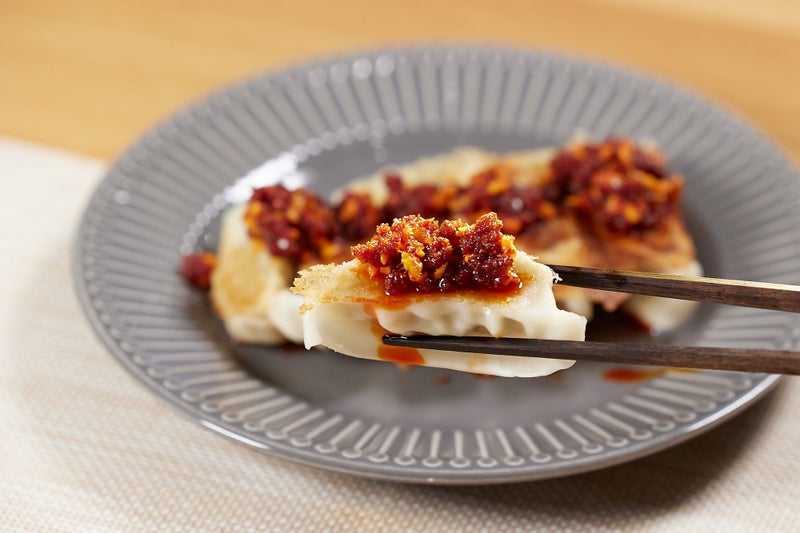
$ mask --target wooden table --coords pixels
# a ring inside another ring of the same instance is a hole
[[[677,82],[739,111],[783,146],[795,161],[800,161],[800,104],[797,97],[800,77],[800,3],[792,0],[708,0],[573,0],[559,1],[435,0],[395,2],[356,0],[340,3],[312,0],[288,2],[196,0],[141,0],[133,2],[30,0],[6,0],[0,8],[0,134],[36,141],[107,159],[113,158],[162,117],[213,90],[254,73],[325,54],[391,43],[446,41],[479,41],[555,49],[635,67]]]

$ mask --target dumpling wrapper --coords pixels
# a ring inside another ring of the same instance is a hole
[[[381,338],[384,333],[469,336],[485,336],[572,340],[583,341],[585,336],[586,318],[557,308],[552,290],[555,275],[551,269],[518,249],[513,266],[523,282],[521,290],[511,295],[488,296],[484,293],[445,293],[403,298],[389,298],[383,292],[382,284],[358,271],[359,261],[353,260],[337,265],[319,265],[300,272],[293,290],[303,297],[304,303],[301,308],[305,347],[310,348],[321,345],[343,354],[366,359],[408,363],[504,377],[531,377],[544,376],[571,366],[576,361],[390,347],[382,344]]]
[[[641,324],[645,325],[650,333],[655,335],[670,331],[675,329],[685,322],[698,306],[698,302],[660,297],[637,295],[632,295],[622,306],[625,312],[636,318]],[[662,269],[662,273],[687,276],[701,276],[703,272],[702,266],[696,260],[683,268]]]
[[[288,260],[268,253],[263,243],[249,237],[244,219],[244,204],[230,208],[223,217],[216,265],[212,274],[210,296],[216,312],[223,322],[228,333],[235,341],[249,343],[279,344],[288,340],[297,343],[303,343],[302,325],[299,310],[302,299],[289,290],[295,270]]]

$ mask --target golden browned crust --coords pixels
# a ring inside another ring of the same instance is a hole
[[[337,301],[369,301],[379,299],[383,296],[380,284],[371,279],[359,270],[359,262],[354,259],[345,263],[317,265],[300,271],[294,281],[291,291],[302,296],[306,306],[310,306]]]

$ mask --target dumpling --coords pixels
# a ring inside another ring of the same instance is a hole
[[[629,299],[623,304],[622,309],[633,317],[646,327],[650,333],[657,334],[668,332],[683,324],[697,307],[698,303],[692,301],[650,296],[636,295],[631,295]],[[702,275],[702,268],[699,262],[695,261],[682,268],[662,269],[661,272],[672,275],[692,276],[696,277]]]
[[[683,180],[680,175],[667,173],[663,156],[652,147],[638,146],[629,139],[611,137],[600,143],[577,142],[561,147],[538,149],[503,155],[466,147],[387,169],[375,175],[352,181],[328,201],[305,189],[288,189],[281,184],[256,189],[246,205],[232,207],[224,216],[218,249],[210,276],[210,297],[230,336],[237,342],[275,344],[304,341],[303,323],[308,319],[300,317],[301,296],[290,290],[296,272],[312,265],[348,261],[350,246],[368,239],[378,224],[411,214],[443,220],[459,218],[471,222],[491,210],[503,221],[505,233],[515,236],[515,247],[547,265],[566,265],[700,275],[702,271],[680,210]],[[688,316],[695,304],[555,284],[553,291],[559,307],[590,318],[598,305],[609,313],[621,309],[657,334],[677,326]],[[206,274],[212,267],[189,256],[188,261]],[[197,287],[208,288],[207,275]]]
[[[473,226],[447,220],[440,225],[434,220],[413,215],[379,227],[377,236],[366,244],[354,247],[356,259],[340,264],[318,265],[300,272],[292,290],[303,297],[302,313],[304,340],[307,348],[322,345],[340,353],[361,358],[435,367],[506,377],[531,377],[547,375],[571,366],[575,361],[389,347],[381,343],[383,333],[507,337],[584,340],[586,322],[584,317],[557,308],[552,289],[555,276],[552,270],[514,247],[513,238],[500,234],[501,222],[491,213],[481,217]]]
[[[295,273],[293,265],[285,258],[268,253],[263,241],[249,237],[244,219],[245,205],[232,207],[223,217],[216,263],[211,276],[211,300],[217,314],[223,322],[227,332],[235,341],[249,343],[280,344],[287,340],[302,344],[303,337],[299,309],[301,298],[288,290]]]

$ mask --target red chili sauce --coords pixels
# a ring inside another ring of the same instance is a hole
[[[183,256],[181,262],[181,275],[194,287],[201,290],[207,290],[210,286],[210,280],[212,272],[216,262],[216,257],[214,253],[207,252]]]
[[[366,243],[351,247],[354,257],[363,264],[368,275],[383,281],[385,295],[394,296],[416,293],[442,293],[464,290],[482,290],[512,292],[520,288],[522,282],[512,268],[516,251],[512,238],[501,233],[502,223],[493,212],[480,217],[474,225],[447,220],[440,223],[434,219],[411,215],[395,220],[391,225],[381,224],[377,229],[376,235]]]
[[[671,371],[674,372],[681,372],[692,373],[697,371],[695,369],[677,368],[672,368],[668,367],[652,369],[644,369],[620,367],[609,369],[603,373],[603,378],[608,381],[618,383],[630,383],[648,380],[654,378],[660,377]]]
[[[246,211],[245,220],[250,236],[263,241],[271,254],[289,259],[297,267],[345,259],[349,247],[374,235],[376,226],[409,215],[445,220],[462,219],[472,223],[485,213],[494,212],[502,222],[505,234],[519,236],[538,231],[547,221],[560,216],[572,216],[589,232],[600,237],[618,235],[637,236],[659,227],[664,219],[677,211],[683,184],[682,176],[667,174],[663,156],[655,150],[644,150],[628,138],[611,137],[600,143],[576,144],[559,150],[550,163],[543,180],[535,185],[514,182],[511,169],[501,163],[482,170],[463,186],[450,183],[406,185],[399,174],[386,174],[385,180],[388,196],[382,205],[376,204],[368,194],[346,191],[340,202],[331,204],[307,189],[288,190],[282,184],[255,189]],[[438,275],[436,270],[446,263],[453,265],[448,251],[435,245],[433,255],[421,259],[421,267],[415,259],[401,270],[394,262],[386,290],[405,292],[411,287],[416,291],[449,290],[443,287],[464,273],[453,271]],[[477,268],[465,267],[462,271],[488,274],[504,266],[491,264]],[[451,227],[444,224],[436,238],[450,239]],[[452,288],[464,288],[456,280]]]

